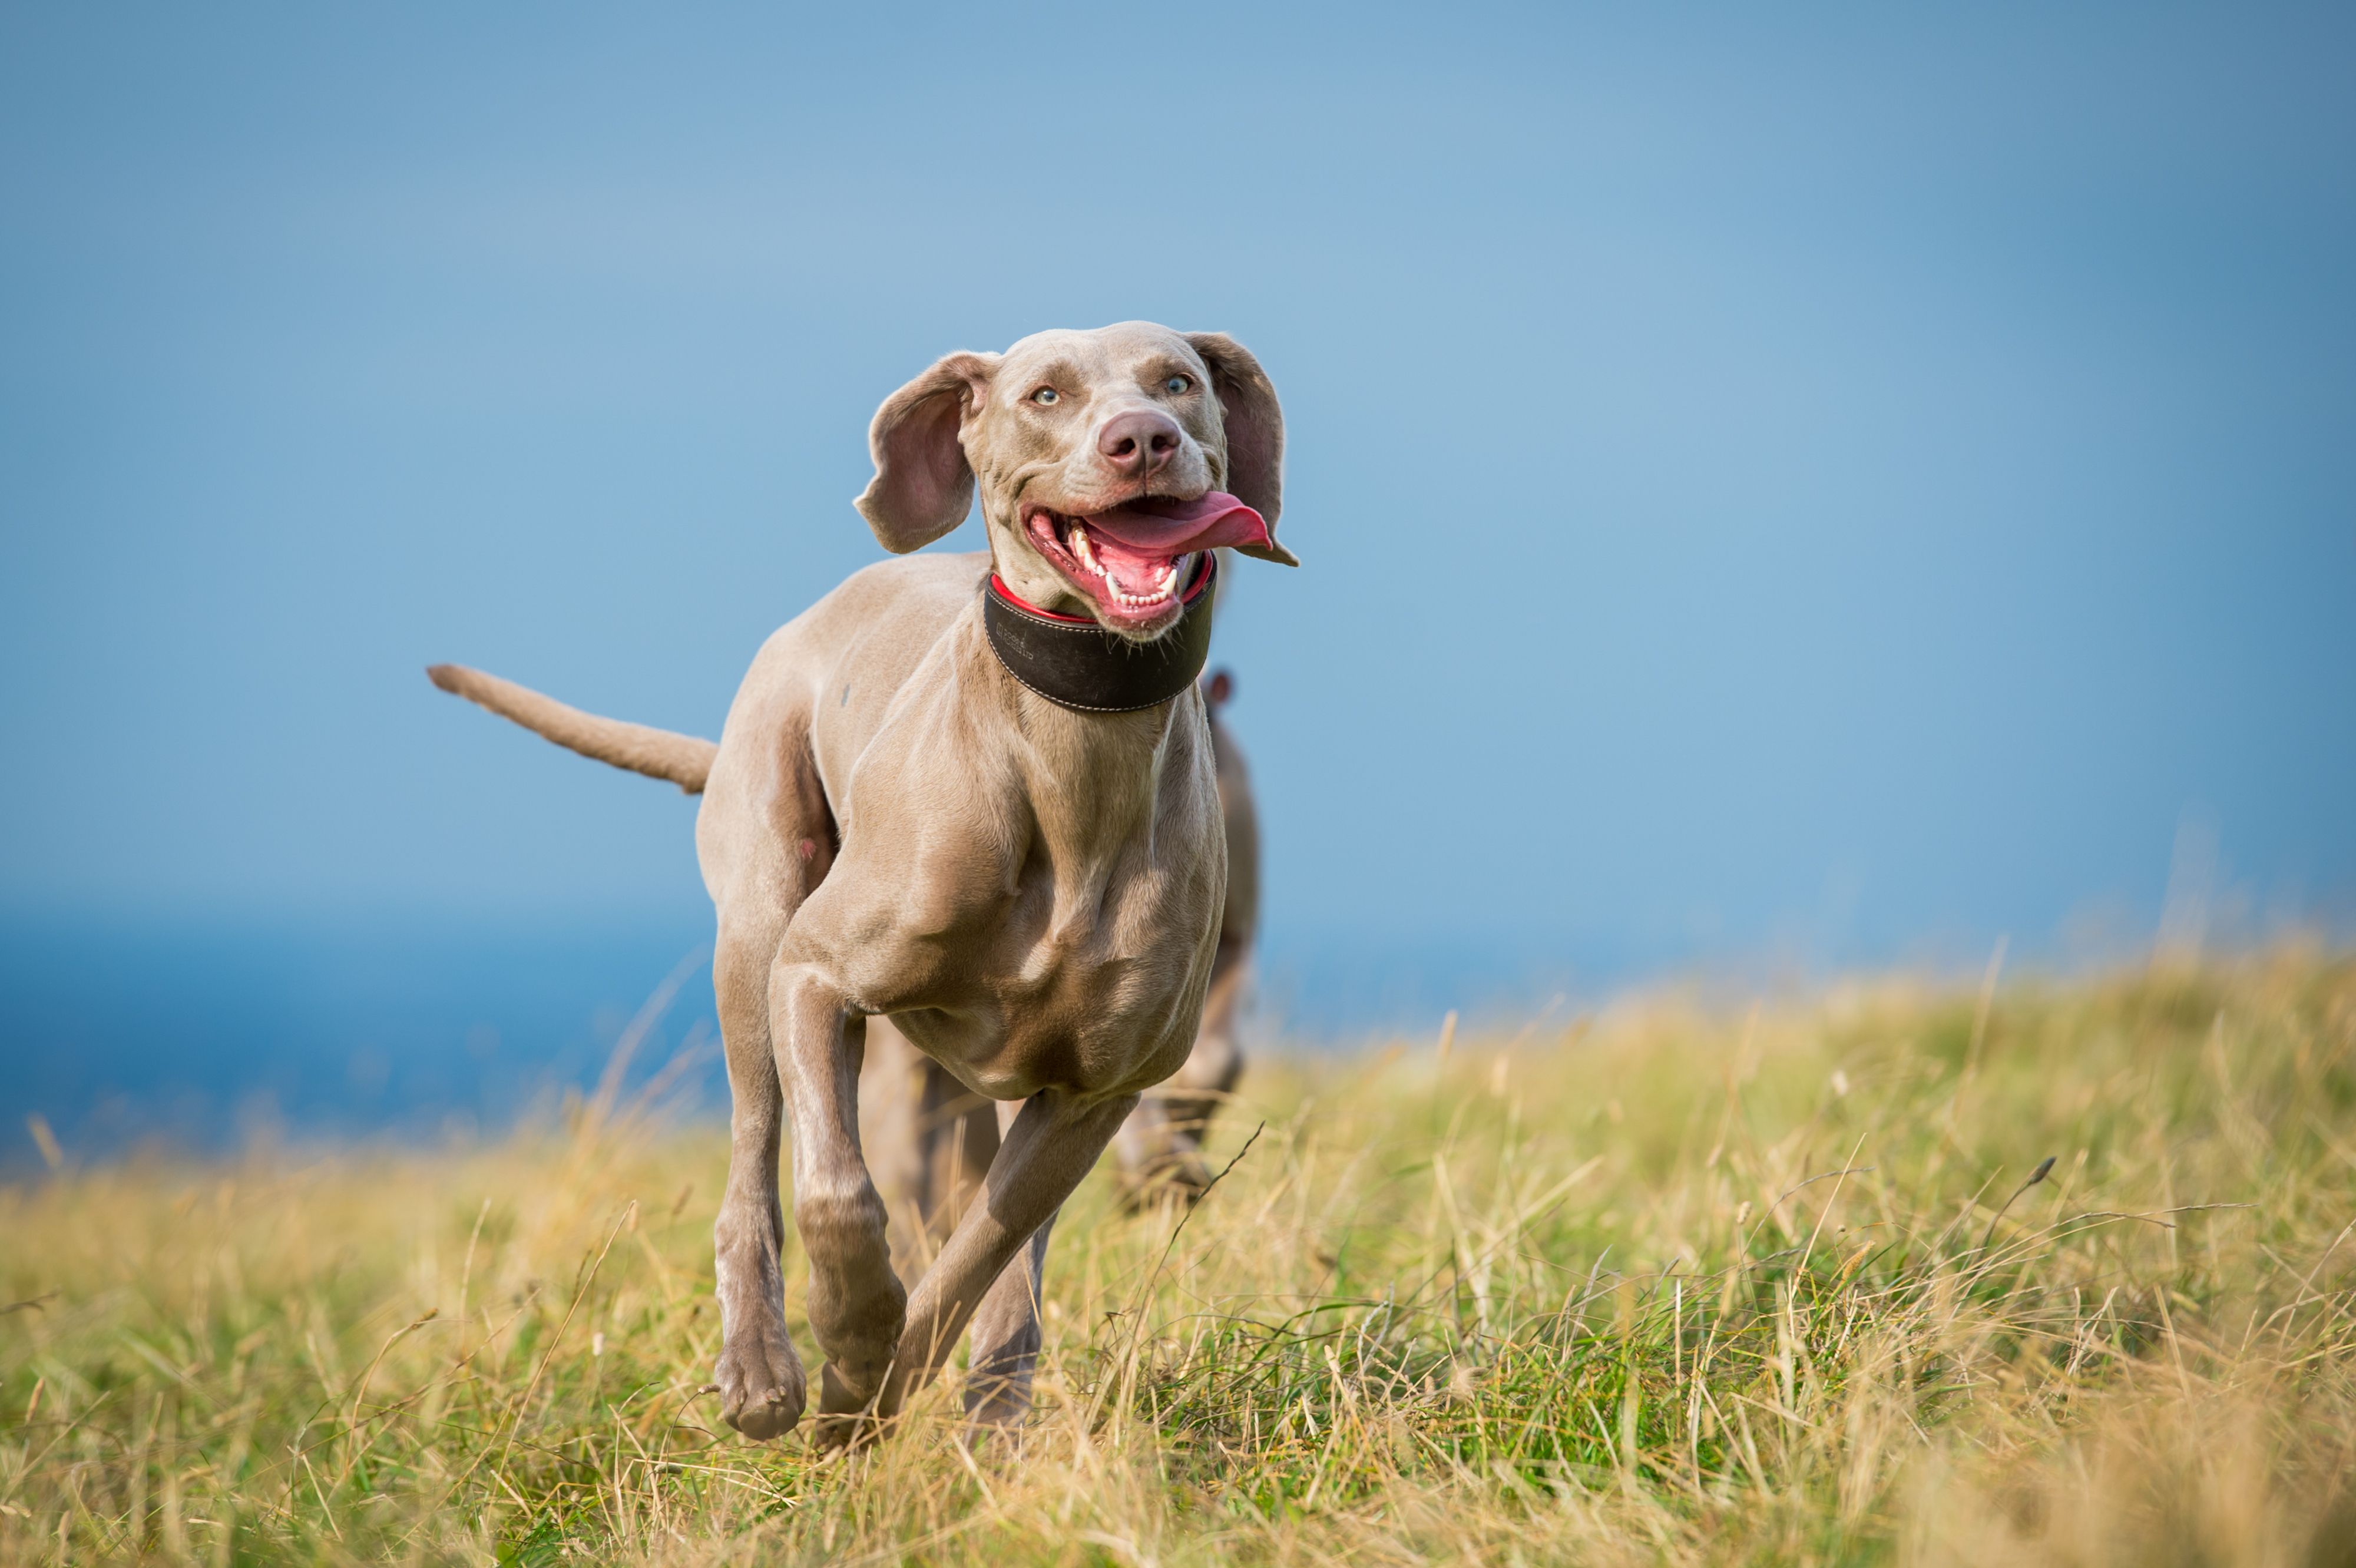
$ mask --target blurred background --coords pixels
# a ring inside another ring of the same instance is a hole
[[[2356,12],[2303,6],[1569,7],[100,7],[0,5],[0,1145],[34,1112],[69,1146],[486,1122],[596,1069],[665,976],[687,974],[638,1054],[649,1065],[710,1030],[691,800],[568,755],[429,688],[425,662],[472,662],[601,712],[712,736],[761,638],[880,551],[852,511],[874,405],[941,351],[1135,317],[1234,333],[1261,355],[1287,403],[1290,572],[1243,561],[1218,633],[1267,832],[1263,1029],[1310,1041],[1431,1027],[1443,1010],[1572,1009],[1629,985],[1697,974],[1799,982],[1863,966],[2081,965],[2304,928],[2348,931],[2356,887]]]

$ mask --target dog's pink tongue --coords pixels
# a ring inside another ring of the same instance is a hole
[[[1213,547],[1241,545],[1268,546],[1272,542],[1265,521],[1257,511],[1230,494],[1214,491],[1190,502],[1151,497],[1085,519],[1091,529],[1142,555],[1166,559]]]

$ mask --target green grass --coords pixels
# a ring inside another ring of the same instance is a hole
[[[1265,1126],[1198,1211],[1123,1215],[1094,1177],[1056,1231],[1038,1409],[1020,1442],[967,1446],[948,1385],[921,1398],[895,1439],[846,1461],[734,1439],[703,1391],[717,1345],[708,1237],[725,1155],[717,1132],[595,1105],[502,1144],[206,1165],[137,1161],[0,1187],[0,1561],[625,1563],[2356,1563],[2356,964],[2308,950],[2100,981],[1947,992],[1892,980],[1725,1012],[1661,997],[1507,1037],[1413,1042],[1345,1060],[1257,1064],[1214,1149],[1223,1164]]]

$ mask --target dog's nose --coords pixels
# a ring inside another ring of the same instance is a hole
[[[1131,410],[1107,420],[1098,435],[1098,451],[1118,474],[1133,478],[1151,474],[1165,465],[1177,451],[1183,435],[1174,420],[1155,410]]]

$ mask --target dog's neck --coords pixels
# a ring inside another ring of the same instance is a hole
[[[958,628],[958,658],[970,682],[991,693],[985,705],[1002,716],[1007,761],[1020,778],[1044,861],[1055,867],[1059,911],[1096,911],[1105,886],[1122,860],[1142,844],[1150,858],[1163,812],[1188,790],[1188,775],[1216,799],[1207,710],[1192,681],[1171,699],[1122,711],[1089,711],[1044,696],[1011,670],[988,632],[988,587]],[[1205,591],[1188,610],[1207,618],[1210,596]]]
[[[1183,596],[1184,607],[1176,624],[1152,642],[1140,643],[1110,632],[1087,618],[1062,615],[1039,608],[1016,595],[994,570],[984,589],[984,624],[991,651],[1006,672],[1030,692],[1075,713],[1099,714],[1130,713],[1168,703],[1196,682],[1206,661],[1215,597],[1215,554],[1205,551],[1193,581]]]

